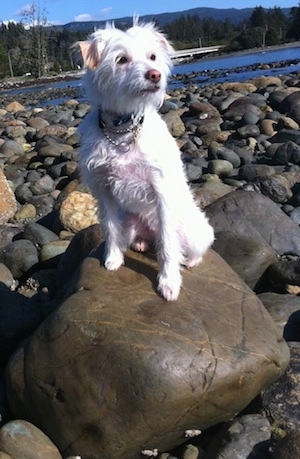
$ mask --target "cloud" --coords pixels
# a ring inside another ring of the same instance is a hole
[[[74,21],[77,22],[81,22],[92,21],[93,19],[92,15],[85,13],[81,13],[83,14],[80,14],[76,16],[75,15]]]
[[[112,11],[113,9],[110,7],[106,7],[108,8],[103,8],[98,14],[102,17],[109,15]]]
[[[95,21],[104,19],[107,16],[112,13],[112,8],[110,7],[106,7],[108,8],[104,8],[94,15],[89,14],[87,13],[83,13],[76,16],[75,15],[74,21],[76,22],[80,22]]]

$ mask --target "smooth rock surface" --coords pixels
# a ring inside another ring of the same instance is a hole
[[[289,254],[300,256],[300,231],[299,226],[292,221],[274,202],[263,195],[256,192],[237,190],[222,197],[205,209],[207,215],[216,233],[220,231],[229,231],[233,233],[240,233],[252,238],[266,242],[280,255]],[[269,214],[272,218],[267,218]]]
[[[275,252],[268,244],[256,239],[247,237],[246,235],[232,233],[228,231],[221,231],[216,234],[213,247],[240,276],[250,288],[254,289],[260,279],[269,266],[277,262],[277,257]]]
[[[46,435],[32,424],[24,420],[15,420],[7,423],[0,430],[0,450],[11,455],[15,459],[63,459],[56,447]]]
[[[229,427],[226,434],[226,441],[220,448],[216,456],[216,459],[245,459],[249,458],[258,459],[264,457],[268,449],[268,442],[271,436],[271,427],[269,421],[259,414],[248,414],[236,418]]]
[[[184,442],[185,429],[203,429],[231,418],[240,411],[265,387],[280,376],[288,364],[289,356],[288,349],[271,318],[256,296],[221,258],[212,249],[207,253],[203,263],[197,268],[183,273],[183,287],[178,301],[167,303],[157,295],[155,288],[158,267],[153,257],[128,252],[124,267],[112,274],[99,265],[103,250],[101,246],[93,256],[86,258],[75,276],[67,299],[39,328],[11,360],[7,370],[7,394],[14,417],[25,417],[41,428],[55,443],[63,455],[79,454],[86,459],[139,459],[141,450],[154,448],[164,451]]]

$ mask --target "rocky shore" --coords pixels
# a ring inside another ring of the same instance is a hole
[[[69,98],[63,104],[38,107],[43,94],[7,96],[1,99],[0,114],[0,413],[0,459],[32,458],[135,459],[146,457],[162,459],[295,459],[300,457],[300,414],[295,407],[299,403],[300,299],[300,72],[282,76],[260,77],[247,82],[212,84],[201,88],[192,83],[169,93],[160,112],[181,149],[188,180],[200,205],[204,208],[215,230],[217,240],[201,266],[183,274],[183,292],[178,301],[170,305],[157,297],[154,286],[157,266],[153,256],[128,253],[125,267],[112,275],[101,267],[102,238],[94,200],[81,182],[77,167],[80,139],[76,130],[90,106],[81,100],[76,88],[64,93]]]

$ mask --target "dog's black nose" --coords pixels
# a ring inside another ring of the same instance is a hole
[[[148,79],[155,83],[157,83],[159,82],[161,78],[161,74],[158,70],[152,69],[150,69],[146,74],[146,79]]]

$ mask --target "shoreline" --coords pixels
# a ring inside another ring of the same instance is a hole
[[[236,57],[254,54],[258,53],[262,53],[270,51],[278,51],[286,49],[300,47],[300,39],[299,41],[288,43],[263,47],[247,49],[233,52],[225,53],[219,53],[218,55],[214,54],[213,56],[208,56],[205,58],[201,59],[197,59],[197,60],[206,61],[210,61],[218,59],[223,57],[225,58]]]
[[[21,80],[23,78],[11,80],[10,78],[2,80],[0,80],[0,91],[9,91],[10,89],[25,88],[40,86],[45,84],[63,81],[71,81],[81,78],[85,70],[82,70],[65,72],[61,74],[45,76],[40,78]],[[226,58],[243,56],[258,53],[264,53],[270,51],[282,50],[290,48],[300,47],[300,41],[295,41],[297,42],[285,43],[285,44],[269,46],[264,48],[253,48],[234,52],[224,53],[219,53],[212,56],[208,55],[200,58],[187,61],[184,64],[195,62],[207,62],[217,60],[221,58]],[[182,65],[183,63],[179,63],[174,65],[175,69],[177,65]]]

